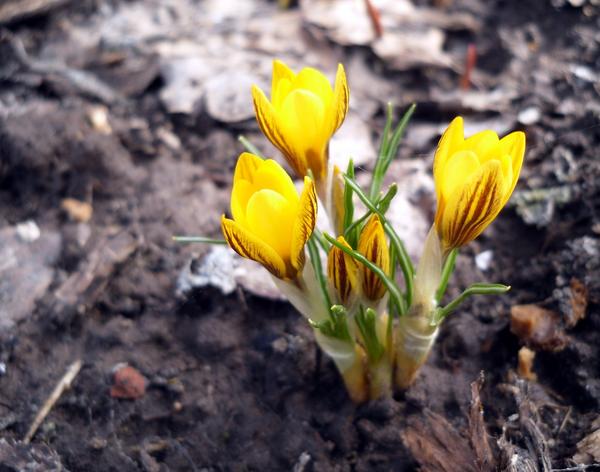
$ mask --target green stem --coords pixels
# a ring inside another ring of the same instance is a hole
[[[458,252],[458,248],[454,248],[449,254],[444,264],[442,272],[441,281],[435,296],[437,303],[439,303],[443,297],[446,291],[449,281],[449,279],[453,272],[455,267],[455,264]]]

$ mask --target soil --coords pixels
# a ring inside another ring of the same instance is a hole
[[[220,215],[227,210],[233,165],[242,148],[235,138],[241,132],[272,153],[241,106],[232,122],[190,97],[189,110],[173,111],[164,96],[171,79],[161,56],[131,46],[128,30],[109,23],[127,8],[151,9],[162,2],[84,0],[80,2],[55,2],[46,10],[5,19],[0,32],[0,456],[0,470],[143,471],[371,471],[558,470],[575,465],[585,452],[578,443],[596,429],[600,400],[600,168],[600,61],[599,14],[593,3],[530,0],[477,2],[473,0],[414,2],[444,15],[467,14],[482,22],[478,31],[448,30],[443,49],[461,60],[468,44],[476,44],[478,56],[472,89],[504,97],[481,108],[459,95],[463,63],[447,68],[416,65],[399,72],[364,46],[338,45],[311,26],[303,28],[297,5],[286,21],[296,22],[313,49],[335,61],[358,63],[376,74],[403,106],[416,100],[418,109],[401,152],[401,158],[430,162],[439,132],[436,127],[458,113],[467,120],[527,131],[528,149],[522,177],[513,201],[484,235],[461,252],[450,296],[474,281],[507,282],[513,288],[506,296],[471,300],[445,322],[433,353],[413,387],[395,398],[354,407],[331,361],[318,355],[309,326],[287,303],[262,297],[240,286],[228,296],[213,286],[177,291],[179,275],[209,250],[203,246],[176,245],[170,238],[176,234],[218,236]],[[551,312],[551,339],[519,337],[511,332],[511,309],[516,305],[535,306]],[[71,363],[81,358],[84,367],[58,401],[28,445],[21,441],[38,411]],[[146,380],[128,399],[110,395],[115,373],[124,363],[135,368]],[[538,380],[521,378],[517,370],[519,349],[526,344],[537,353],[532,368]],[[254,16],[283,21],[274,2],[240,2]],[[384,99],[364,103],[374,139],[382,126]],[[234,17],[218,25],[214,38],[227,38],[239,26]],[[280,53],[317,61],[323,58],[283,43]],[[113,39],[122,33],[122,43],[106,44],[93,38],[104,23]],[[240,45],[239,55],[256,53],[251,42]],[[493,258],[489,266],[474,256],[485,252]],[[351,89],[369,90],[369,83],[351,82]],[[599,447],[584,460],[600,462]],[[171,30],[173,42],[180,41],[178,30]],[[79,201],[76,211],[64,199]]]

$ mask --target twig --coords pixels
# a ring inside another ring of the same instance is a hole
[[[550,472],[581,472],[591,468],[594,468],[599,467],[600,463],[596,463],[592,464],[586,464],[588,465],[582,464],[576,466],[560,469],[552,469],[552,471]]]
[[[372,4],[371,0],[365,0],[365,4],[367,9],[367,12],[371,20],[375,34],[376,38],[381,38],[383,34],[383,26],[382,26],[380,13],[376,7]]]
[[[471,86],[471,74],[474,69],[476,64],[477,52],[475,44],[472,43],[467,46],[466,62],[464,72],[461,78],[461,86],[462,90],[468,90]]]
[[[23,440],[23,443],[28,444],[31,440],[39,427],[66,389],[70,388],[71,384],[79,372],[82,366],[82,361],[78,359],[70,365],[63,377],[60,380],[36,416]]]

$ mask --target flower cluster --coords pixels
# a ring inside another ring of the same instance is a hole
[[[392,394],[394,387],[404,389],[411,384],[428,355],[442,321],[466,298],[475,294],[504,293],[509,287],[498,284],[474,284],[445,306],[441,305],[458,249],[478,237],[497,216],[513,192],[518,179],[525,151],[525,134],[514,132],[500,139],[494,131],[486,130],[465,139],[462,117],[454,118],[440,140],[435,154],[433,171],[437,200],[437,209],[432,227],[424,243],[422,255],[416,268],[408,257],[403,242],[385,216],[398,187],[393,183],[384,193],[381,187],[386,172],[398,149],[402,135],[414,109],[410,108],[394,128],[390,105],[370,188],[366,192],[356,183],[352,161],[345,172],[330,164],[328,149],[330,138],[342,124],[348,110],[349,93],[343,66],[338,66],[334,85],[318,70],[306,67],[296,74],[280,61],[274,61],[270,99],[257,87],[253,87],[252,94],[257,121],[263,133],[281,153],[297,178],[303,179],[303,189],[298,192],[291,178],[276,161],[246,152],[240,155],[235,171],[231,196],[231,218],[222,217],[222,231],[228,245],[240,255],[262,264],[272,275],[278,287],[306,318],[314,330],[316,342],[331,357],[341,374],[351,398],[357,403]],[[320,209],[330,219],[329,233],[316,229],[317,213]],[[359,217],[355,215],[355,200],[360,200],[366,209]]]

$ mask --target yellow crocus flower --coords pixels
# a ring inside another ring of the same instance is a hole
[[[338,66],[334,88],[322,72],[308,66],[296,74],[289,67],[279,60],[275,60],[273,64],[271,100],[269,101],[263,91],[256,86],[251,87],[257,121],[263,133],[283,154],[288,163],[299,177],[304,177],[311,170],[320,192],[325,184],[328,160],[328,144],[331,137],[342,124],[348,109],[349,94],[343,65]]]
[[[332,246],[328,254],[327,267],[328,278],[333,286],[336,295],[339,302],[347,308],[352,308],[360,293],[359,270],[358,263],[350,256],[336,246]],[[351,248],[342,235],[336,239],[345,246]]]
[[[317,201],[314,183],[308,176],[304,180],[304,188],[300,196],[290,177],[278,163],[270,159],[264,160],[250,153],[242,153],[239,158],[235,169],[231,199],[232,220],[223,215],[221,221],[223,234],[230,247],[243,257],[259,262],[275,276],[283,280],[296,281],[301,273],[305,260],[304,247],[315,226],[317,211]]]
[[[387,274],[390,269],[389,251],[384,230],[378,215],[372,215],[360,234],[357,250],[371,262],[380,268]],[[372,301],[377,301],[382,298],[385,293],[386,289],[380,278],[373,272],[361,263],[360,268],[362,276],[362,290],[365,297]]]
[[[435,219],[435,224],[445,253],[453,249],[464,245],[476,238],[496,217],[509,199],[516,185],[522,165],[525,149],[525,134],[519,131],[511,133],[501,139],[492,130],[485,130],[465,139],[462,118],[457,116],[451,123],[440,140],[434,158],[434,177],[438,204]]]

